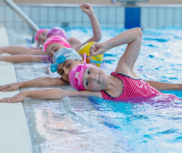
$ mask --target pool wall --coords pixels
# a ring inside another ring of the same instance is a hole
[[[140,27],[145,29],[152,28],[167,28],[165,27],[182,28],[182,4],[173,5],[169,5],[139,5],[136,7],[126,7],[119,5],[93,5],[94,10],[97,17],[102,28],[127,28]],[[81,9],[77,5],[71,4],[62,4],[54,5],[56,4],[33,5],[34,4],[26,5],[22,4],[18,5],[40,28],[47,27],[59,26],[66,27],[91,27],[89,19],[86,14],[82,13]],[[7,28],[29,28],[24,21],[18,16],[7,6],[2,4],[0,7],[0,26],[3,26]]]

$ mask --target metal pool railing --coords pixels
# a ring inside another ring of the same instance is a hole
[[[20,17],[33,29],[36,33],[39,29],[38,26],[25,14],[13,1],[9,0],[3,0],[18,16],[19,14],[19,18]]]

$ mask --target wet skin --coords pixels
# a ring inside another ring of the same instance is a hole
[[[72,59],[73,60],[67,60],[63,63],[58,66],[58,71],[57,71],[61,76],[62,79],[68,82],[69,82],[69,74],[72,68],[78,65],[83,63],[84,62],[80,60],[76,60]],[[47,54],[52,58],[53,58],[54,54],[58,51],[63,48],[64,48],[66,47],[62,45],[57,43],[52,43],[48,45],[46,49]]]
[[[90,67],[86,69],[84,73],[82,81],[83,85],[84,86],[86,90],[97,91],[104,90],[102,89],[106,88],[107,84],[107,79],[108,79],[107,75],[104,71],[99,68],[95,67]]]
[[[80,64],[83,64],[83,61],[82,60],[78,60],[70,59],[71,60],[67,60],[63,63],[58,66],[58,71],[57,71],[61,76],[62,79],[68,82],[69,82],[69,74],[72,68]]]
[[[66,61],[58,66],[58,71],[57,71],[62,77],[62,79],[68,82],[69,82],[69,74],[72,68],[80,64],[83,64],[83,61],[81,60],[66,60]],[[63,48],[64,48],[66,47],[62,45],[57,43],[52,43],[48,45],[46,49],[47,54],[52,58],[53,58],[54,54],[58,51]],[[94,65],[96,64],[94,63],[92,64]],[[89,63],[91,64],[93,63]]]
[[[38,35],[38,42],[43,45],[46,40],[47,36],[47,33],[49,32],[45,31],[43,32],[42,33]]]
[[[48,45],[46,49],[46,53],[52,58],[53,58],[54,54],[58,51],[63,48],[64,48],[66,47],[62,45],[57,43],[52,43]]]

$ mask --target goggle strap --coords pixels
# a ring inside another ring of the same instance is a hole
[[[84,53],[84,68],[86,64],[86,53]]]

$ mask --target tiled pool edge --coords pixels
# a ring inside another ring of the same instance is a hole
[[[32,153],[32,148],[29,131],[22,103],[9,104],[7,103],[0,103],[0,137],[1,135],[0,142],[0,152],[7,153]],[[2,62],[0,62],[0,85],[11,83],[17,81],[14,66],[12,63]],[[0,46],[5,46],[9,45],[8,38],[6,33],[6,29],[4,27],[0,27]],[[20,91],[14,91],[12,92],[8,92],[6,93],[0,92],[0,98],[13,96],[14,95],[18,93]]]

